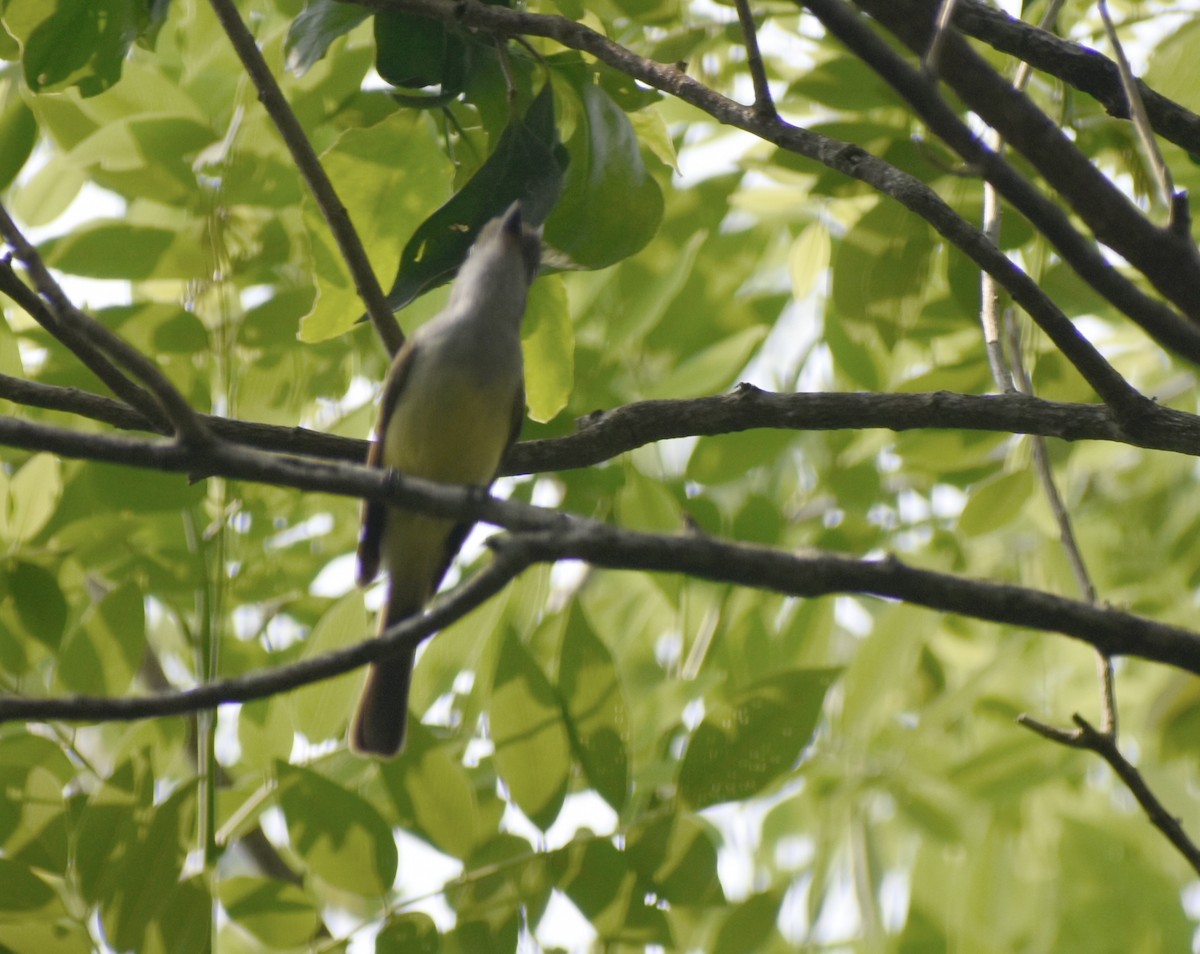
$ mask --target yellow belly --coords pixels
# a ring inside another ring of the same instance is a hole
[[[499,392],[481,388],[475,380],[451,374],[424,374],[409,383],[393,410],[384,436],[383,463],[406,474],[438,482],[487,486],[495,475],[508,442],[518,383]],[[408,608],[421,605],[431,598],[446,557],[446,541],[455,522],[393,508],[387,514],[381,550],[382,563],[393,579],[390,603]]]

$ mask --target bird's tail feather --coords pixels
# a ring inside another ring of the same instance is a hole
[[[350,731],[349,741],[352,751],[360,754],[391,758],[403,750],[406,736],[409,692],[415,659],[415,646],[401,651],[371,666]],[[381,631],[420,610],[406,608],[400,611],[390,604],[381,622]]]

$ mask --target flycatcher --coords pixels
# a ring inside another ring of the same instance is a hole
[[[523,224],[519,203],[514,203],[503,215],[483,226],[457,276],[447,306],[408,339],[395,357],[385,383],[375,437],[367,464],[443,483],[489,486],[494,479],[506,450],[517,437],[524,415],[524,380],[520,330],[529,289],[540,261],[540,230]],[[370,501],[365,504],[358,553],[358,582],[365,587],[382,567],[389,575],[386,603],[380,615],[380,630],[421,611],[433,595],[471,526]],[[391,757],[403,749],[415,649],[408,649],[371,666],[350,734],[350,746],[357,753]]]

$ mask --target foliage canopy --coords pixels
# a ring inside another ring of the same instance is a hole
[[[426,645],[417,670],[408,752],[389,764],[354,759],[343,740],[361,675],[340,669],[290,691],[262,691],[211,711],[129,720],[102,709],[23,723],[5,705],[71,695],[144,698],[268,671],[362,643],[373,623],[349,572],[360,496],[399,492],[317,465],[360,460],[388,358],[364,312],[352,266],[216,14],[229,0],[3,0],[0,6],[0,190],[73,301],[155,364],[222,443],[259,448],[258,457],[193,444],[149,381],[96,336],[76,330],[34,268],[0,267],[0,542],[0,775],[0,951],[352,950],[407,951],[603,950],[1117,952],[1190,949],[1195,871],[1094,753],[1026,731],[1018,715],[1067,726],[1076,711],[1104,730],[1092,643],[1116,658],[1121,737],[1149,788],[1194,831],[1200,636],[1192,633],[1200,559],[1195,361],[1200,360],[1199,269],[1187,217],[1157,196],[1113,61],[1098,10],[1073,3],[1044,31],[1045,3],[1022,3],[1023,22],[963,0],[937,63],[922,72],[933,0],[755,4],[762,73],[734,7],[660,0],[479,5],[475,0],[238,0],[239,11],[344,207],[406,331],[437,312],[474,229],[516,197],[544,224],[548,259],[524,323],[530,416],[501,488],[512,500],[579,516],[574,525],[517,506],[486,511],[524,571]],[[1146,114],[1179,190],[1198,191],[1196,4],[1181,4],[1167,29],[1140,35]],[[981,267],[997,279],[1003,340],[988,353],[981,328]],[[1122,39],[1166,4],[1112,2]],[[1004,198],[994,244],[982,235],[983,174]],[[1084,593],[1046,477],[1053,476],[1094,596]],[[982,152],[967,115],[1011,141],[1012,153]],[[462,580],[498,559],[474,540],[459,561]],[[1025,95],[1007,98],[1018,58],[1036,66]],[[418,493],[414,506],[469,507]]]

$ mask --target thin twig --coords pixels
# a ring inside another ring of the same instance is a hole
[[[1162,203],[1173,214],[1175,206],[1172,200],[1175,190],[1170,170],[1157,144],[1139,89],[1108,9],[1106,0],[1098,0],[1098,7],[1109,41],[1113,48],[1129,110],[1130,116],[1144,151]]]
[[[1094,605],[1098,602],[1097,593],[1074,532],[1072,520],[1055,481],[1045,438],[1035,435],[1031,437],[1032,457],[1035,470],[1059,530],[1060,540],[1083,599]],[[1119,720],[1112,659],[1107,655],[1098,651],[1096,661],[1100,689],[1101,717],[1102,730],[1116,742]],[[1034,391],[1031,378],[1022,361],[1020,343],[1015,322],[1008,324],[1010,350],[1017,388],[1021,393],[1033,395]]]
[[[1076,713],[1072,718],[1078,728],[1074,731],[1064,730],[1047,725],[1027,716],[1018,717],[1019,723],[1049,740],[1071,747],[1095,752],[1106,761],[1133,795],[1153,825],[1159,829],[1196,872],[1200,875],[1200,849],[1186,834],[1179,819],[1166,809],[1137,770],[1121,753],[1111,735],[1097,730]]]
[[[99,348],[143,382],[156,398],[180,439],[195,446],[203,446],[211,440],[211,436],[186,400],[154,362],[74,305],[51,274],[36,249],[25,237],[4,207],[0,204],[0,232],[18,260],[25,266],[35,287],[57,323],[67,326]]]
[[[752,79],[755,97],[754,110],[760,117],[773,118],[776,114],[776,109],[770,89],[763,60],[757,38],[757,30],[748,0],[736,0],[736,7],[744,39],[748,68]]]
[[[938,11],[933,34],[923,61],[924,69],[932,76],[937,76],[940,66],[940,57],[947,33],[951,28],[952,20],[959,0],[941,0],[941,5]]]
[[[381,339],[391,354],[395,354],[403,343],[404,335],[389,306],[347,212],[322,167],[314,150],[239,14],[232,0],[210,0],[212,7],[256,88],[260,99],[282,137],[324,216],[354,280],[356,288]]]

